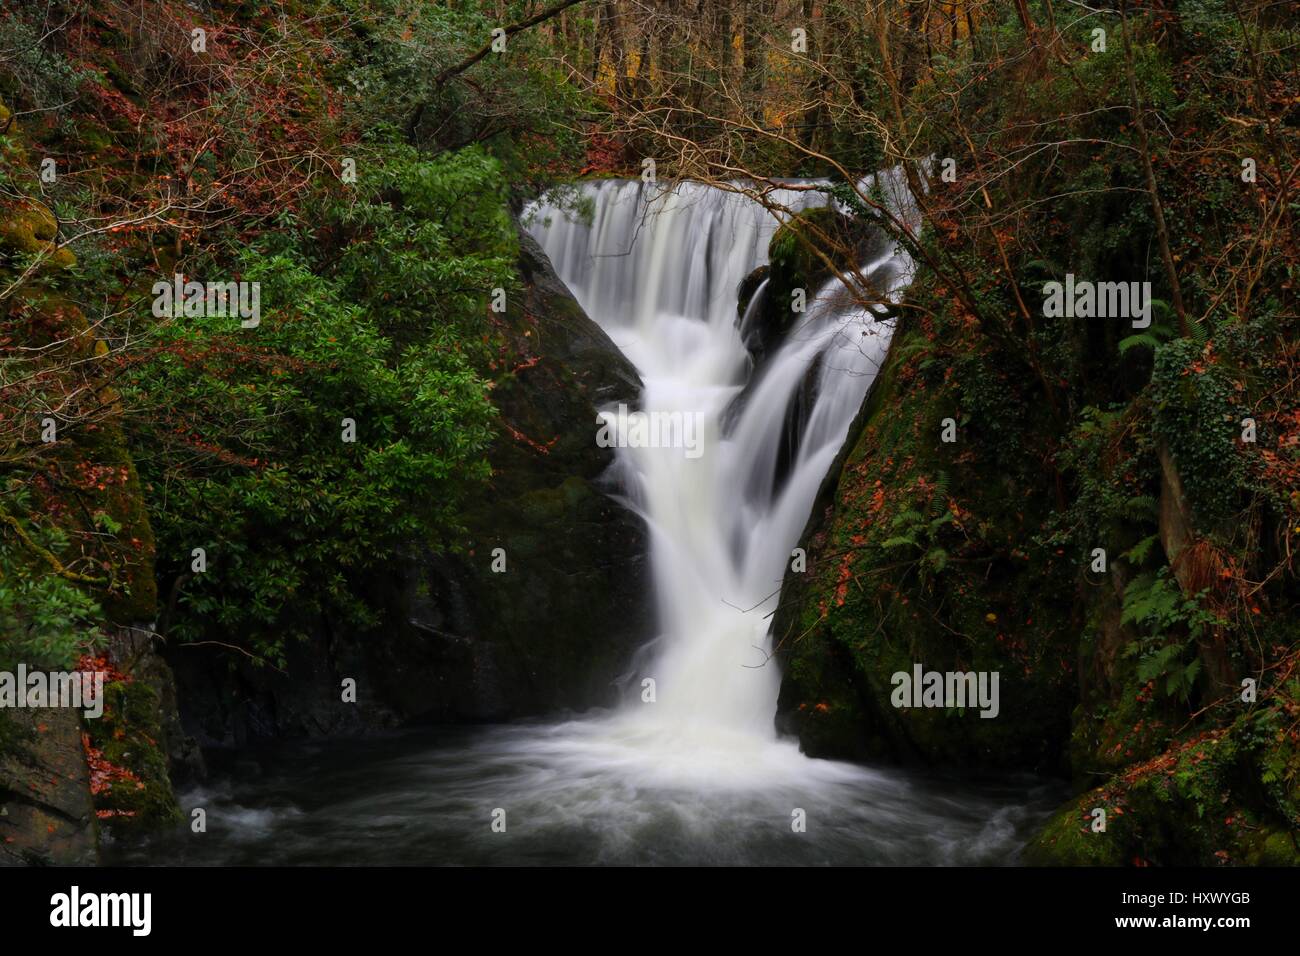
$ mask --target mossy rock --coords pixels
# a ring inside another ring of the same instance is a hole
[[[5,104],[0,100],[0,132],[0,158],[15,169],[26,163],[26,151],[19,135],[19,124]]]
[[[75,453],[105,470],[104,481],[87,490],[92,515],[103,513],[117,526],[110,546],[118,584],[101,601],[110,621],[119,625],[152,620],[156,615],[157,589],[154,566],[155,541],[146,506],[144,492],[119,419],[110,417],[101,421],[88,424],[72,437]],[[105,343],[94,338],[83,315],[74,307],[69,322],[83,348],[101,356],[107,349]],[[116,408],[119,400],[116,391],[108,384],[101,384],[97,392],[105,407]]]
[[[85,719],[89,741],[111,766],[129,774],[113,780],[95,796],[96,809],[107,828],[120,833],[148,830],[181,822],[182,814],[172,789],[166,758],[158,744],[162,736],[159,698],[157,692],[145,683],[127,679],[104,684],[104,710],[101,717]]]
[[[768,351],[784,337],[800,314],[793,309],[796,290],[801,290],[805,304],[813,299],[818,287],[831,272],[813,250],[820,246],[824,235],[834,230],[836,211],[828,208],[816,208],[801,212],[780,226],[769,241],[766,301],[762,315],[756,317],[757,326],[746,339],[758,339],[761,353]]]
[[[56,271],[69,268],[76,264],[76,259],[69,249],[58,247],[56,243],[58,226],[57,220],[44,204],[31,200],[24,199],[0,205],[0,252],[44,257],[38,271],[45,272]]]
[[[1300,838],[1295,830],[1280,830],[1270,831],[1266,830],[1257,835],[1246,861],[1249,865],[1264,866],[1300,866]]]
[[[1097,796],[1087,795],[1074,801],[1054,814],[1025,849],[1021,857],[1026,864],[1035,866],[1056,865],[1117,867],[1125,865],[1124,842],[1116,838],[1109,822],[1113,808],[1108,813],[1108,832],[1094,832],[1092,828],[1094,819],[1092,810],[1102,804]]]
[[[781,225],[769,242],[768,254],[772,292],[781,307],[788,309],[793,289],[803,289],[807,298],[811,299],[820,285],[830,278],[834,270],[823,260],[823,256],[842,268],[858,265],[856,251],[862,238],[863,226],[830,205],[803,210]]]
[[[1057,596],[1070,584],[1066,565],[1029,563],[1020,549],[1041,517],[1027,491],[1037,475],[1007,473],[1001,462],[981,454],[968,425],[965,439],[949,445],[939,440],[944,418],[962,419],[960,397],[942,377],[923,382],[919,363],[931,346],[919,328],[905,325],[896,332],[888,356],[819,498],[802,544],[809,555],[806,573],[788,572],[774,625],[784,676],[779,703],[778,726],[799,736],[805,751],[820,756],[870,756],[883,751],[938,764],[1060,771],[1077,687],[1072,668],[1074,632]],[[926,671],[998,673],[1000,708],[996,718],[981,717],[977,708],[894,708],[892,675],[911,672],[917,663]]]
[[[1070,802],[1050,819],[1026,849],[1026,862],[1048,865],[1300,865],[1300,751],[1287,732],[1293,701],[1279,694],[1271,703],[1239,717],[1228,727],[1201,733],[1178,742],[1157,757],[1134,766]],[[1106,811],[1104,832],[1092,832],[1093,811],[1098,807]]]
[[[50,448],[51,466],[59,468],[58,499],[76,499],[73,507],[48,510],[63,516],[59,520],[72,539],[69,554],[60,556],[65,562],[82,554],[78,542],[92,541],[94,561],[111,567],[111,584],[94,588],[94,594],[110,623],[131,624],[155,619],[157,598],[154,570],[155,543],[139,478],[118,418],[111,414],[59,430],[58,439]],[[21,330],[27,344],[32,347],[59,345],[44,352],[52,363],[68,363],[106,354],[107,346],[95,336],[80,308],[64,297],[41,290],[39,286],[16,295],[7,324]],[[100,409],[117,409],[119,397],[105,379],[88,378]],[[81,367],[89,377],[102,370],[100,363],[81,361]]]
[[[738,290],[737,322],[741,323],[755,291],[766,278],[767,284],[761,308],[754,311],[740,330],[747,348],[757,362],[772,351],[792,328],[819,290],[835,272],[830,263],[841,269],[858,266],[868,227],[830,207],[816,207],[800,212],[781,225],[770,240],[768,250],[769,263],[754,270],[742,282]],[[803,309],[796,310],[796,289],[802,293]]]
[[[59,223],[50,208],[35,198],[0,199],[0,270],[15,276],[31,256],[44,257],[40,266],[6,303],[8,310],[0,315],[4,333],[19,337],[25,346],[42,349],[51,366],[79,367],[80,385],[89,385],[99,409],[111,414],[93,414],[75,428],[63,428],[51,450],[51,467],[59,470],[55,497],[75,499],[72,507],[48,508],[49,513],[63,515],[60,520],[73,542],[63,560],[82,556],[79,544],[89,543],[94,563],[111,568],[112,585],[96,589],[95,595],[111,622],[126,624],[152,620],[156,612],[156,584],[154,576],[154,540],[145,509],[143,493],[116,412],[120,400],[103,373],[104,363],[86,360],[105,356],[109,349],[96,336],[78,305],[53,289],[49,276],[75,265],[73,253],[57,246]],[[14,124],[0,141],[8,153],[27,161]],[[0,127],[9,119],[9,111],[0,104]]]
[[[36,271],[37,276],[58,272],[75,265],[76,259],[69,249],[57,247],[58,221],[48,206],[33,197],[0,198],[0,266],[4,258],[35,256],[45,257]],[[0,101],[0,128],[7,131],[0,139],[0,156],[15,167],[26,165],[29,161],[17,123],[8,109]]]
[[[90,493],[97,509],[91,514],[102,513],[110,517],[117,525],[111,546],[117,570],[117,585],[102,597],[101,603],[110,622],[123,625],[154,620],[157,610],[157,585],[154,571],[155,541],[146,506],[144,494],[134,462],[127,450],[125,437],[117,421],[107,421],[87,428],[77,441],[101,467],[108,467],[113,480],[101,489],[97,487]]]

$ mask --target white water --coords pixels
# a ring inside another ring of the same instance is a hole
[[[545,205],[531,211],[531,230],[574,295],[639,370],[645,384],[641,407],[647,412],[696,414],[702,424],[703,446],[696,458],[679,448],[618,448],[616,465],[629,503],[645,517],[651,532],[651,561],[661,636],[647,652],[638,677],[655,680],[656,702],[642,702],[641,685],[605,729],[633,753],[644,751],[659,780],[749,787],[794,775],[840,773],[831,763],[804,760],[793,743],[776,739],[774,720],[780,678],[768,633],[777,590],[816,494],[886,351],[889,329],[850,301],[836,278],[809,299],[806,312],[779,347],[763,361],[739,411],[726,426],[724,413],[751,376],[750,360],[736,326],[736,290],[744,277],[767,260],[767,245],[780,223],[768,209],[740,195],[689,182],[666,189],[631,181],[607,181],[585,187],[595,209],[589,226]],[[814,375],[815,396],[785,481],[776,481],[787,411]],[[910,278],[911,260],[881,239],[878,254],[862,269],[877,290],[894,293]],[[773,194],[776,201],[791,211],[826,202],[818,192],[792,189]]]

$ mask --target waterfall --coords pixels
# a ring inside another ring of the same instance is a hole
[[[534,209],[531,229],[579,300],[639,368],[643,378],[642,411],[698,415],[698,456],[676,447],[619,447],[614,463],[623,496],[648,522],[660,636],[641,654],[623,706],[573,717],[449,731],[432,744],[419,737],[289,754],[233,792],[198,791],[189,803],[210,808],[214,834],[202,841],[180,838],[178,853],[209,862],[546,863],[985,863],[1011,860],[1032,826],[1065,797],[1049,788],[945,778],[804,757],[793,740],[777,738],[773,723],[780,674],[771,655],[767,616],[814,497],[883,357],[889,332],[846,299],[836,279],[810,297],[801,321],[753,367],[735,323],[737,285],[764,257],[777,221],[759,205],[733,193],[683,183],[662,194],[634,182],[605,181],[581,187],[594,213],[589,224],[570,221],[543,202]],[[909,277],[910,262],[881,237],[863,265],[879,290],[898,291]],[[793,210],[822,200],[816,193],[792,189],[777,196]],[[641,698],[644,679],[655,680],[656,701]]]
[[[642,413],[695,417],[701,444],[694,457],[672,447],[618,447],[615,467],[626,499],[647,521],[660,636],[645,653],[622,716],[628,723],[677,747],[751,746],[776,739],[773,723],[780,678],[767,633],[779,586],[816,494],[885,354],[890,330],[851,300],[837,277],[809,296],[806,310],[780,344],[754,369],[736,323],[736,291],[744,277],[767,260],[768,242],[781,223],[769,209],[741,194],[687,181],[667,186],[611,180],[582,185],[591,223],[578,221],[543,201],[528,211],[529,228],[581,304],[636,366],[643,378]],[[910,277],[911,261],[880,234],[862,270],[877,290],[894,294]],[[794,188],[776,191],[771,198],[792,212],[828,202],[822,192]],[[640,680],[654,679],[655,703],[642,701]],[[882,184],[901,196],[900,180],[889,176]]]

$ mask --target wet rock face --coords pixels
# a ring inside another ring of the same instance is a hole
[[[508,374],[499,380],[491,396],[500,412],[497,437],[488,453],[494,476],[463,510],[464,535],[456,551],[413,543],[411,560],[364,584],[370,597],[388,611],[388,625],[370,634],[341,633],[323,624],[311,641],[290,648],[285,673],[249,666],[217,667],[202,647],[170,650],[188,730],[205,743],[241,744],[254,737],[357,732],[405,723],[492,720],[610,704],[633,651],[652,636],[645,523],[612,497],[613,450],[596,446],[596,409],[620,402],[636,404],[642,386],[634,368],[573,298],[534,239],[521,233],[519,268],[524,294],[511,296],[501,320]],[[343,680],[357,681],[356,703],[343,702]]]
[[[492,392],[501,417],[499,435],[489,455],[494,474],[487,489],[465,508],[465,555],[427,555],[393,581],[404,623],[384,649],[382,673],[400,713],[431,719],[492,719],[611,703],[616,695],[615,683],[637,646],[649,639],[647,543],[643,521],[613,499],[612,450],[596,446],[596,409],[618,402],[636,403],[641,386],[638,374],[557,277],[545,253],[529,235],[520,232],[520,268],[526,294],[505,313],[506,334],[516,352],[515,371]],[[417,664],[425,677],[412,682],[401,678],[403,661]]]
[[[92,865],[98,862],[96,819],[89,786],[89,773],[82,744],[80,713],[71,709],[50,708],[37,711],[17,711],[12,719],[20,742],[0,755],[0,865]]]

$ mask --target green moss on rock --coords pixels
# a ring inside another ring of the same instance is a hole
[[[1240,716],[1226,728],[1200,733],[1179,741],[1158,756],[1128,768],[1103,785],[1085,793],[1054,815],[1030,844],[1025,855],[1030,863],[1060,865],[1300,865],[1300,752],[1293,731],[1295,698],[1281,691],[1266,704]],[[1097,807],[1106,810],[1105,832],[1092,832],[1092,813]]]
[[[19,200],[0,205],[0,253],[6,253],[42,257],[38,271],[42,273],[70,268],[76,263],[75,257],[69,250],[56,246],[57,221],[44,205],[32,200]]]
[[[59,509],[66,529],[75,537],[94,532],[98,557],[109,566],[109,585],[94,589],[109,623],[128,624],[152,620],[156,615],[157,594],[154,570],[155,541],[145,505],[144,493],[117,415],[98,416],[62,431],[50,451],[62,474],[73,479],[62,494],[76,497],[77,507]],[[95,337],[81,309],[61,295],[33,291],[21,297],[22,321],[32,346],[63,343],[47,353],[51,363],[84,360],[105,355],[108,347]],[[89,378],[101,408],[115,410],[120,402],[116,391],[105,380]],[[82,366],[91,377],[102,371],[99,362],[83,361]],[[94,527],[82,527],[88,515]]]
[[[903,327],[897,331],[888,358],[871,391],[833,484],[815,508],[807,574],[789,572],[775,626],[785,667],[778,723],[800,737],[806,751],[827,756],[857,756],[885,751],[938,763],[1054,769],[1061,765],[1073,693],[1069,623],[1055,598],[1068,583],[1064,566],[1030,566],[1021,547],[1038,517],[1024,488],[1037,477],[1007,472],[1003,462],[981,456],[963,412],[963,396],[928,358],[934,349],[919,326]],[[928,670],[998,672],[1000,712],[995,719],[981,718],[975,709],[894,708],[892,674],[912,671],[916,663]],[[939,440],[946,417],[966,428],[954,444]]]
[[[165,757],[157,744],[162,735],[159,695],[146,683],[126,679],[107,683],[104,688],[104,713],[99,717],[85,720],[89,742],[107,764],[107,786],[95,795],[96,812],[110,829],[119,832],[145,830],[178,823],[183,817],[173,792]]]

